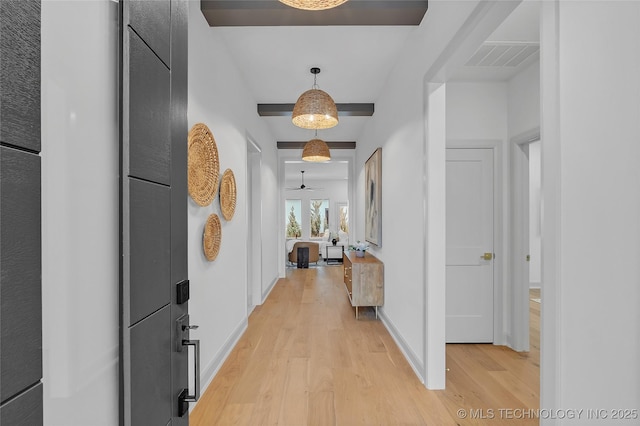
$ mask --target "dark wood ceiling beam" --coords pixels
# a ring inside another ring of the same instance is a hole
[[[428,8],[428,0],[351,0],[335,8],[319,11],[309,11],[297,9],[287,6],[277,0],[201,0],[201,10],[210,26],[316,26],[339,25],[407,25],[416,26],[420,24]]]
[[[277,149],[303,149],[305,145],[308,141],[277,141]],[[330,149],[356,149],[356,141],[326,141],[326,142]]]
[[[374,112],[374,103],[339,103],[336,104],[339,116],[372,116]],[[294,105],[293,103],[284,103],[282,104],[258,104],[257,109],[259,116],[264,117],[287,116],[291,116]]]

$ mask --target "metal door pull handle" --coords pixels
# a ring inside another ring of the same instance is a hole
[[[182,417],[188,412],[189,402],[196,402],[200,397],[200,340],[182,340],[182,346],[194,346],[194,367],[195,371],[194,378],[194,392],[191,396],[189,393],[189,389],[183,389],[179,396],[179,416]]]
[[[190,402],[195,402],[199,399],[200,395],[200,340],[183,340],[182,342],[184,346],[194,346],[194,365],[195,373],[194,377],[195,381],[194,387],[195,387],[193,395],[187,395],[185,401]]]

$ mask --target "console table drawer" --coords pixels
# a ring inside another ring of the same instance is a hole
[[[343,253],[344,281],[351,304],[356,308],[356,320],[358,317],[358,306],[372,306],[376,307],[376,319],[377,317],[377,308],[383,305],[384,299],[384,264],[374,256],[366,252],[364,258],[357,257],[353,251]]]

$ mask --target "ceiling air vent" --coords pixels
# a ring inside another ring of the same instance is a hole
[[[465,65],[467,66],[490,67],[516,67],[533,55],[539,54],[539,43],[523,42],[485,42],[480,47]]]

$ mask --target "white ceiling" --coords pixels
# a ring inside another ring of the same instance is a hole
[[[535,0],[524,0],[496,30],[489,36],[485,42],[469,60],[466,65],[460,68],[452,77],[452,81],[507,81],[524,69],[539,59],[539,24],[540,2]]]
[[[361,26],[348,26],[211,27],[211,30],[221,35],[243,78],[256,103],[294,103],[299,95],[312,86],[313,77],[309,70],[315,66],[322,68],[317,80],[320,88],[329,93],[337,103],[375,103],[399,52],[415,27],[409,26]],[[539,40],[538,21],[538,1],[525,0],[493,34],[488,40],[492,42],[525,42],[537,44]],[[455,76],[455,80],[508,80],[523,67],[536,60],[536,53],[517,67],[464,67]],[[339,124],[335,128],[318,131],[318,136],[327,141],[357,141],[369,117],[341,117]],[[314,135],[313,131],[301,129],[293,125],[289,117],[263,117],[277,141],[302,141],[311,139]],[[294,173],[300,173],[298,166]],[[311,172],[311,166],[306,168]]]
[[[316,77],[319,88],[330,94],[336,103],[375,103],[397,55],[413,27],[398,27],[338,26],[332,27],[239,27],[211,28],[220,32],[246,83],[257,103],[294,103],[300,94],[312,87],[313,79],[310,69],[316,65],[322,72]],[[318,131],[318,137],[328,141],[356,141],[369,117],[340,117],[339,125],[331,129]],[[298,128],[291,123],[290,117],[264,117],[277,141],[302,141],[311,139],[314,135],[313,131]]]
[[[348,178],[348,162],[334,160],[324,163],[311,163],[300,160],[294,160],[290,161],[285,161],[285,187],[296,187],[300,186],[302,177],[301,170],[305,170],[304,179],[306,185],[311,184],[317,185],[318,182],[329,180],[343,180],[346,182]]]

